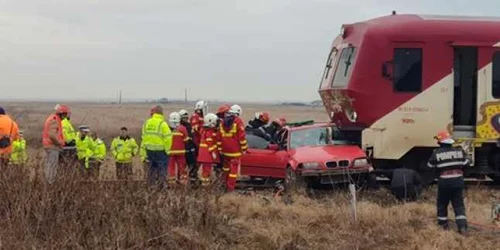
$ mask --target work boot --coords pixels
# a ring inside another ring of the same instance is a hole
[[[457,220],[457,223],[458,231],[460,234],[464,234],[466,235],[468,231],[468,226],[466,221],[464,220]]]
[[[438,225],[444,229],[445,230],[449,230],[449,226],[448,221],[438,221]]]

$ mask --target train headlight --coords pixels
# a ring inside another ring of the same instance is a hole
[[[354,122],[356,122],[358,117],[357,113],[355,112],[357,111],[351,110],[347,110],[345,111],[346,117],[347,117],[349,121]]]

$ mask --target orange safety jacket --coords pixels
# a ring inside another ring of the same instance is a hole
[[[10,145],[8,147],[0,149],[0,155],[3,155],[3,157],[8,157],[9,154],[12,153],[13,146],[12,145],[14,140],[18,139],[19,133],[19,128],[17,123],[7,115],[0,115],[0,138],[3,138],[4,136],[8,137],[10,141]]]
[[[241,157],[242,153],[247,150],[247,142],[243,122],[237,117],[228,117],[223,119],[219,126],[218,135],[218,143],[217,141],[219,151],[226,157],[236,158]]]
[[[57,140],[60,144],[61,145],[65,145],[65,141],[64,139],[62,125],[60,117],[57,115],[53,114],[47,118],[44,124],[42,135],[42,142],[44,147],[46,148],[53,147],[55,146],[49,136],[50,134],[50,129],[54,129],[53,128],[55,122],[57,125]]]
[[[217,146],[217,128],[205,128],[207,127],[201,129],[201,137],[198,156],[196,160],[200,163],[217,163],[220,161],[219,156],[219,154]],[[214,159],[213,157],[213,153],[215,153],[216,158]]]
[[[185,143],[190,140],[186,127],[181,124],[179,124],[176,129],[172,129],[172,146],[169,152],[169,155],[184,155],[186,151],[185,148]]]

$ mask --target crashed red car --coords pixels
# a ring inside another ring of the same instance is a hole
[[[369,174],[373,169],[364,151],[344,134],[334,125],[329,123],[317,123],[314,124],[286,127],[281,131],[277,144],[272,144],[264,139],[249,133],[247,137],[249,147],[247,154],[243,155],[241,162],[241,176],[248,176],[252,178],[284,179],[287,184],[309,183],[330,184],[340,183],[369,178]]]

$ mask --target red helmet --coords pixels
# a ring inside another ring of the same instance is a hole
[[[224,114],[228,112],[229,112],[230,108],[231,107],[227,104],[222,104],[224,105],[219,106],[217,110],[217,114]]]
[[[436,139],[439,143],[448,144],[453,144],[455,142],[450,134],[446,131],[443,131],[439,133],[433,138]]]
[[[158,105],[154,105],[150,110],[150,115],[157,114],[155,113],[163,114],[163,109],[162,107]]]
[[[282,117],[278,118],[277,117],[274,121],[274,123],[278,124],[280,127],[284,127],[286,124],[286,119]]]
[[[56,115],[57,114],[64,114],[62,113],[70,114],[71,112],[70,113],[70,108],[68,106],[64,105],[57,104],[55,108]]]
[[[261,114],[260,112],[259,119],[260,120],[265,123],[268,123],[270,119],[270,114],[267,112],[262,112]]]

